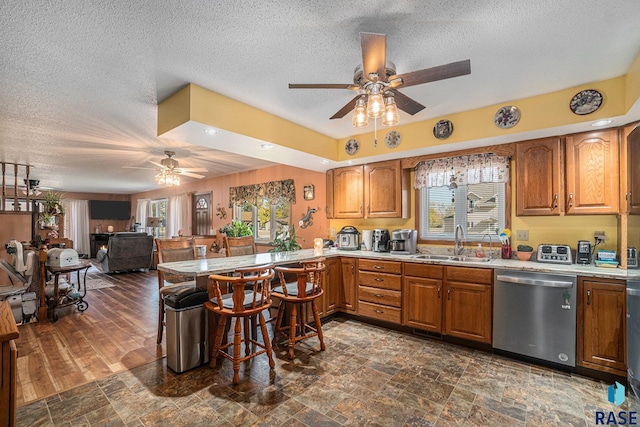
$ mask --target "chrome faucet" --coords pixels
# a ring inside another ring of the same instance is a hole
[[[459,256],[457,255],[461,255],[463,248],[464,250],[464,246],[463,242],[461,242],[459,237],[459,233],[462,233],[462,239],[464,240],[465,238],[464,231],[461,225],[459,224],[455,226],[454,242],[455,240],[454,247],[454,255]]]

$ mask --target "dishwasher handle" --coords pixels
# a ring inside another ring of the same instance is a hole
[[[575,284],[571,281],[553,280],[547,280],[533,279],[522,277],[513,276],[505,275],[497,275],[496,279],[501,282],[520,284],[536,286],[540,286],[558,288],[572,288]]]

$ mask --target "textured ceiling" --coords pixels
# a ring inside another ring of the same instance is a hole
[[[180,1],[111,1],[107,2],[3,0],[0,7],[0,160],[34,165],[32,177],[40,180],[42,185],[66,190],[129,193],[153,188],[153,170],[125,169],[121,166],[149,166],[148,160],[158,161],[166,148],[174,149],[182,167],[207,167],[210,177],[265,166],[268,162],[156,137],[156,104],[190,82],[331,136],[344,137],[355,133],[348,118],[329,121],[329,117],[353,97],[353,92],[337,90],[288,90],[287,83],[349,83],[360,60],[359,31],[387,34],[387,58],[396,64],[398,74],[470,58],[473,72],[469,76],[407,88],[402,91],[428,107],[413,117],[401,113],[402,124],[624,75],[640,49],[640,2],[636,0],[578,0],[494,1],[443,0],[437,1],[370,1],[362,3],[330,1],[322,2],[279,0],[212,2]]]

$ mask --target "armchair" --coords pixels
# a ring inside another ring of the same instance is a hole
[[[119,271],[127,271],[139,269],[150,269],[152,265],[153,249],[153,237],[144,233],[128,233],[117,233],[110,237],[106,250],[102,249],[98,251],[96,258],[101,264],[104,273],[109,273]]]

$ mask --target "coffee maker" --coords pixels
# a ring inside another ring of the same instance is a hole
[[[591,264],[591,242],[584,240],[580,240],[577,244],[577,248],[576,263],[579,264]]]
[[[392,231],[390,246],[391,244],[391,249],[390,253],[395,254],[404,254],[406,255],[415,254],[417,250],[417,231],[412,229],[400,229]]]
[[[373,229],[372,250],[375,252],[389,252],[389,247],[390,237],[388,229]]]

